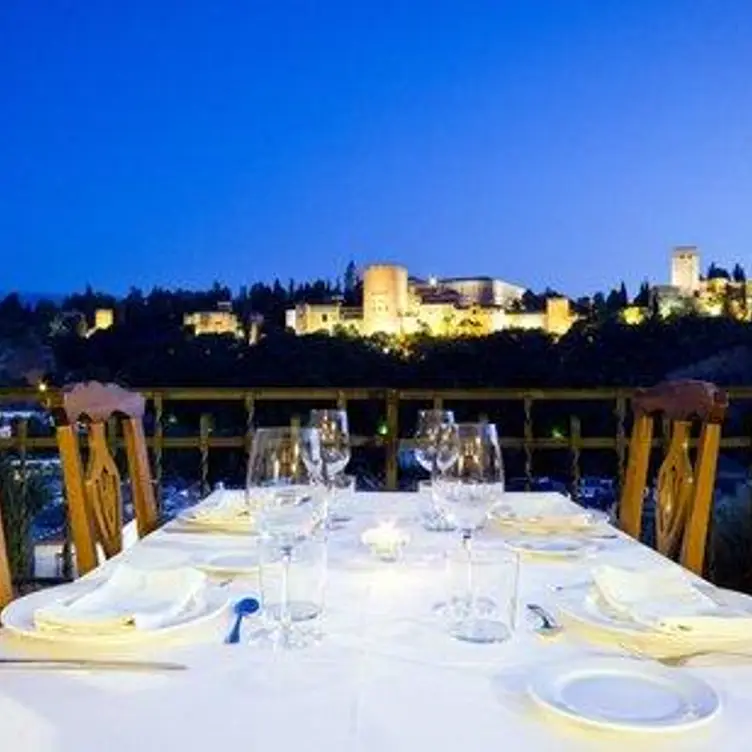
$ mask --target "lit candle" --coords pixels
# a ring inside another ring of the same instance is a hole
[[[362,542],[369,547],[372,553],[383,561],[395,561],[399,556],[403,547],[409,542],[410,538],[409,534],[405,531],[399,529],[392,522],[385,522],[364,532],[361,538]]]

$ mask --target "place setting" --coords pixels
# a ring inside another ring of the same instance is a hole
[[[555,594],[558,613],[564,621],[585,634],[641,655],[675,661],[687,661],[704,657],[707,662],[726,653],[752,659],[752,596],[716,587],[704,581],[693,581],[678,567],[662,567],[652,570],[632,570],[601,564],[591,570],[591,578],[579,583],[558,588]]]
[[[104,571],[69,584],[38,591],[12,601],[0,614],[7,645],[16,655],[4,655],[0,660],[0,667],[39,668],[54,670],[168,671],[186,669],[183,664],[151,659],[153,653],[166,647],[210,641],[225,630],[231,603],[230,594],[221,585],[214,583],[202,572],[189,566],[174,568],[142,568],[130,563],[121,563]]]

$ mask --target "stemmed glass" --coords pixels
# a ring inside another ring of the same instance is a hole
[[[455,462],[457,454],[457,448],[454,428],[455,424],[453,411],[431,409],[419,411],[415,435],[415,457],[419,464],[430,473],[432,484]]]
[[[496,425],[484,423],[460,423],[456,427],[459,452],[450,477],[441,481],[440,499],[447,507],[461,533],[462,546],[465,552],[466,572],[464,596],[455,599],[445,607],[445,612],[453,620],[452,632],[457,638],[483,642],[500,641],[508,638],[508,631],[502,623],[489,618],[496,605],[487,598],[477,597],[473,574],[473,558],[472,541],[476,531],[483,527],[493,506],[500,500],[503,492],[503,466]]]
[[[310,411],[309,426],[317,430],[320,444],[317,462],[310,466],[311,473],[322,481],[327,489],[327,524],[347,522],[349,518],[342,516],[337,516],[333,503],[339,476],[343,473],[351,457],[351,447],[347,413],[343,410],[335,409],[319,409]]]
[[[424,519],[424,526],[431,531],[450,531],[455,529],[453,521],[444,512],[438,498],[440,479],[456,461],[459,449],[456,427],[453,411],[431,409],[419,411],[415,435],[415,457],[419,464],[430,473],[431,498],[432,504],[431,512]]]
[[[263,603],[268,625],[254,635],[255,641],[285,648],[302,647],[312,642],[312,634],[300,629],[289,596],[290,568],[294,551],[301,543],[310,539],[321,525],[324,515],[321,494],[312,486],[308,465],[320,462],[320,442],[318,433],[314,428],[259,428],[254,435],[249,458],[246,488],[246,496],[251,512],[257,516],[260,530],[264,543],[273,547],[281,558],[279,604]]]

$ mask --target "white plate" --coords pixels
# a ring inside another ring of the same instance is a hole
[[[582,583],[574,586],[564,587],[558,594],[557,607],[563,614],[589,627],[627,637],[644,635],[657,636],[662,634],[646,625],[637,623],[608,605],[598,595],[592,583]],[[717,588],[709,584],[698,583],[697,588],[721,605],[747,612],[752,616],[752,597],[743,593]],[[688,638],[692,645],[701,644],[697,637]],[[666,635],[667,639],[677,641],[681,637],[674,635]],[[726,642],[713,639],[712,645],[724,644]],[[730,639],[729,644],[738,644],[743,641]]]
[[[195,567],[213,576],[237,576],[257,574],[259,570],[259,560],[257,552],[243,551],[232,551],[211,556],[201,561],[196,561]]]
[[[548,665],[531,677],[528,687],[529,694],[538,704],[558,715],[589,726],[625,731],[659,732],[686,730],[708,722],[720,710],[720,698],[710,685],[692,675],[675,668],[670,669],[653,663],[628,659],[580,659],[569,663]]]
[[[553,536],[525,536],[527,537],[509,538],[504,541],[506,546],[520,553],[551,558],[573,558],[592,553],[598,550],[598,546],[591,541],[584,540],[571,537]]]
[[[229,606],[228,592],[218,587],[206,587],[203,598],[188,609],[173,623],[154,630],[133,630],[117,634],[99,635],[36,629],[34,615],[38,609],[54,600],[79,597],[101,584],[101,579],[87,579],[35,592],[11,602],[0,614],[0,620],[7,631],[21,637],[46,642],[77,644],[125,645],[180,636],[182,632],[202,626],[220,616]]]

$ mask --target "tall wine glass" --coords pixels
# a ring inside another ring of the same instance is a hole
[[[455,423],[453,411],[431,409],[419,411],[415,435],[415,457],[419,464],[430,473],[432,485],[453,463],[456,459],[457,453],[456,440],[454,428]]]
[[[351,457],[351,447],[347,413],[343,410],[335,409],[314,409],[309,414],[309,426],[317,430],[320,444],[317,463],[310,462],[313,474],[323,482],[327,489],[327,525],[333,525],[347,522],[349,518],[337,515],[333,504],[339,479],[343,473]]]
[[[502,622],[489,618],[496,606],[486,598],[477,596],[473,575],[473,560],[472,541],[476,531],[483,527],[493,506],[501,500],[503,492],[503,471],[502,458],[495,424],[483,423],[461,423],[456,426],[459,449],[458,455],[449,477],[443,480],[440,497],[460,531],[466,562],[466,586],[464,596],[448,604],[448,614],[453,622],[452,633],[461,639],[486,642],[505,640],[508,636],[508,631]]]
[[[294,549],[302,542],[312,537],[323,522],[323,505],[321,496],[311,484],[311,475],[304,457],[313,457],[313,463],[319,461],[320,445],[318,433],[314,428],[261,428],[255,432],[249,458],[246,488],[246,495],[252,511],[257,517],[264,545],[273,547],[281,559],[282,572],[280,583],[279,604],[263,603],[267,626],[256,633],[255,640],[285,648],[302,647],[310,643],[312,635],[301,629],[289,598],[289,578]]]

